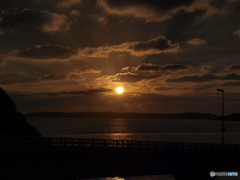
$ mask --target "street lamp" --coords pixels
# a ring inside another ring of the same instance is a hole
[[[220,89],[217,89],[217,91],[222,92],[222,129],[221,127],[222,135],[222,145],[224,145],[224,133],[225,129],[224,124],[224,90]]]

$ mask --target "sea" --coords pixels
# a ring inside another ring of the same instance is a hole
[[[27,117],[27,121],[41,133],[43,137],[57,137],[74,138],[97,139],[129,140],[150,141],[177,142],[215,143],[221,143],[222,139],[222,134],[221,130],[222,122],[214,120],[188,119],[133,119],[111,118],[103,119],[105,118],[63,118],[31,117]],[[227,129],[224,134],[224,144],[240,144],[240,121],[225,121],[223,126]],[[153,176],[125,177],[112,177],[89,179],[87,180],[175,180],[174,175],[155,175]],[[240,175],[239,177],[217,177],[218,180],[231,179],[240,179]]]

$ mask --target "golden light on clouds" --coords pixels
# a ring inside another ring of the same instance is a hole
[[[117,86],[116,91],[118,94],[122,94],[124,92],[124,88],[122,87],[118,87]]]
[[[125,179],[118,177],[107,177],[106,180],[125,180]]]

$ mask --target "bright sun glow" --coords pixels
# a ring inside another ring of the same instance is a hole
[[[122,87],[117,87],[116,90],[116,92],[120,94],[124,92],[124,88]]]

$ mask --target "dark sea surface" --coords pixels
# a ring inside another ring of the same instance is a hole
[[[31,118],[27,118],[28,122],[35,127],[44,137],[62,137],[77,138],[100,139],[111,139],[132,140],[155,141],[182,142],[216,143],[221,143],[221,121],[203,120],[170,119],[120,119],[74,118]],[[240,143],[240,122],[234,121],[229,121],[224,123],[226,128],[225,137],[225,143]]]
[[[221,121],[203,120],[169,119],[112,119],[90,118],[38,118],[28,117],[27,121],[32,125],[45,137],[60,137],[75,138],[98,139],[108,139],[131,140],[154,141],[177,142],[187,142],[210,143],[221,143]],[[234,121],[226,121],[225,124],[226,129],[225,136],[225,143],[237,144],[240,143],[240,122]],[[159,176],[152,176],[130,177],[113,177],[94,179],[90,180],[139,180],[173,180],[175,179],[173,175],[163,175]],[[224,177],[217,177],[217,179],[224,179]],[[233,179],[240,178],[225,177]]]

